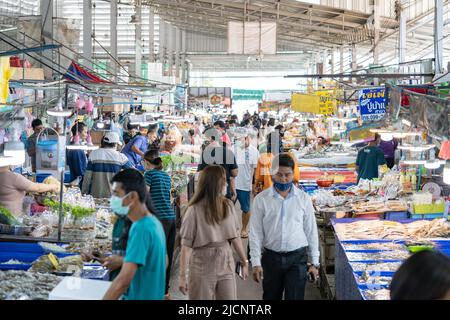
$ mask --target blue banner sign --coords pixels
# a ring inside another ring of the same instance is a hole
[[[385,116],[386,112],[386,92],[385,88],[371,88],[360,90],[359,97],[359,110],[363,121],[376,121],[380,120]]]

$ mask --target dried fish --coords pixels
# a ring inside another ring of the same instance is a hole
[[[11,264],[27,264],[18,260],[12,259],[11,260],[4,262],[0,262],[0,264],[8,265]]]
[[[382,289],[378,290],[364,290],[363,293],[364,297],[368,300],[390,300],[390,290],[386,289]]]
[[[64,248],[55,244],[46,242],[38,242],[38,245],[47,252],[58,253],[67,253],[67,250]]]
[[[405,246],[404,245],[400,243],[388,242],[377,242],[377,243],[355,244],[348,244],[344,243],[343,245],[345,250],[347,251],[352,250],[405,250]]]
[[[23,271],[9,270],[11,271],[0,271],[0,300],[47,300],[50,292],[61,282],[62,278],[54,275],[46,274],[34,273]]]
[[[402,250],[400,251],[384,251],[367,253],[357,252],[347,252],[346,254],[349,261],[354,261],[377,260],[403,260],[408,258],[410,254],[407,250]]]
[[[375,286],[379,285],[380,286],[386,286],[390,285],[391,281],[392,281],[392,277],[380,276],[363,276],[365,275],[358,277],[358,282],[362,284],[365,284]]]
[[[388,271],[395,272],[400,267],[402,263],[400,262],[389,262],[369,263],[370,264],[355,262],[350,262],[350,264],[354,271]]]

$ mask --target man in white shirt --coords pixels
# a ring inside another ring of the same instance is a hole
[[[250,201],[253,182],[253,178],[257,165],[259,157],[259,153],[256,147],[252,145],[253,137],[250,130],[242,128],[235,129],[235,134],[237,138],[237,142],[235,146],[235,155],[239,170],[238,176],[236,178],[236,185],[237,201],[239,201],[242,213],[242,221],[241,238],[247,238],[248,236],[247,227],[251,216],[250,209]]]
[[[318,280],[319,274],[319,249],[318,232],[312,202],[308,195],[293,185],[294,165],[293,159],[287,153],[281,153],[274,159],[271,172],[274,185],[256,196],[253,203],[253,214],[250,221],[250,252],[254,281],[263,283],[263,300],[281,300],[284,292],[286,300],[303,300],[308,272],[314,280]],[[311,264],[307,267],[308,257]]]

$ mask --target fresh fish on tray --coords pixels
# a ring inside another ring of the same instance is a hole
[[[352,250],[384,250],[388,251],[393,250],[404,250],[406,249],[404,245],[399,243],[389,242],[381,242],[377,243],[355,244],[348,244],[344,243],[343,245],[345,250],[347,251]]]
[[[383,251],[370,253],[356,252],[347,252],[346,254],[349,261],[354,261],[377,260],[402,260],[407,259],[410,255],[407,250],[402,250],[400,251]]]
[[[49,274],[44,274],[21,271],[12,270],[8,271],[0,271],[0,300],[47,300],[49,293],[61,282],[62,277]]]
[[[402,263],[403,262],[389,262],[369,263],[370,264],[355,262],[350,262],[350,264],[354,271],[389,271],[393,272],[397,271],[400,267]]]
[[[368,300],[390,300],[390,290],[386,289],[382,289],[378,290],[364,290],[363,293],[364,297]]]

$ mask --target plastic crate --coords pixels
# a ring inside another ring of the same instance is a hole
[[[442,213],[442,215],[445,211],[445,203],[439,203],[437,204],[419,204],[413,205],[414,214],[431,214]]]
[[[408,219],[408,212],[406,211],[402,212],[386,212],[384,215],[384,219],[387,220],[403,220]]]
[[[417,220],[432,219],[436,219],[443,218],[443,213],[437,213],[433,214],[411,214],[411,219]]]

